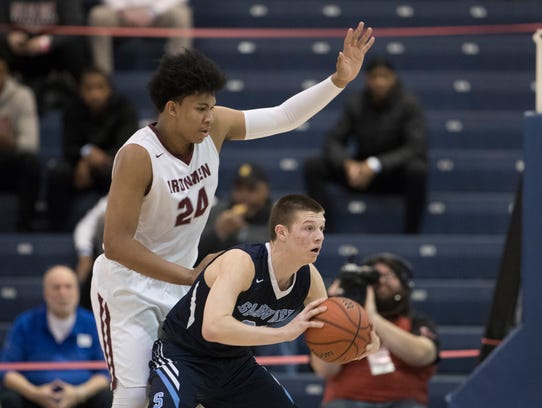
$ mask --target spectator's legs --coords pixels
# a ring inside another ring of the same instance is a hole
[[[341,174],[334,174],[332,170],[323,158],[315,157],[306,159],[304,166],[304,175],[307,194],[321,204],[325,210],[326,224],[326,230],[333,232],[335,220],[334,210],[332,201],[329,196],[326,189],[327,185],[331,182],[337,182],[344,184],[341,180]]]
[[[32,230],[32,222],[34,218],[35,210],[35,205],[40,192],[41,180],[40,166],[38,158],[33,153],[4,153],[0,155],[0,173],[3,175],[0,178],[0,190],[17,193],[18,197],[18,209],[16,221],[16,227],[19,232],[27,232]]]
[[[93,62],[96,67],[104,71],[108,75],[113,72],[113,40],[111,36],[104,35],[102,36],[93,36],[90,40]],[[88,22],[89,26],[95,26],[116,27],[120,26],[120,20],[115,10],[109,7],[102,5],[97,5],[92,8],[89,14],[89,18]]]
[[[50,228],[53,231],[65,231],[67,220],[70,219],[73,191],[73,170],[71,166],[64,162],[58,162],[48,170],[46,195],[47,199]]]
[[[178,28],[184,28],[188,29],[193,27],[193,16],[191,7],[187,4],[180,4],[169,9],[165,12],[156,17],[154,25],[161,27]],[[177,37],[171,37],[167,42],[165,48],[166,53],[171,54],[176,54],[182,52],[184,48],[191,49],[192,47],[192,37],[183,37],[179,36]]]
[[[416,233],[420,230],[427,198],[427,179],[428,173],[427,164],[420,160],[415,160],[408,163],[404,170],[404,188],[405,200],[404,233]]]
[[[33,153],[21,153],[18,157],[17,169],[18,179],[18,188],[19,206],[17,218],[17,231],[29,231],[33,230],[32,223],[35,213],[35,206],[40,192],[41,180],[40,164],[38,159]]]

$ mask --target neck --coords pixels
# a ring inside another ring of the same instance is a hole
[[[175,156],[182,159],[184,157],[191,154],[193,150],[193,143],[188,142],[181,136],[175,133],[167,123],[159,118],[155,126],[156,132],[158,137],[160,141],[169,152]]]
[[[283,289],[288,287],[294,274],[300,269],[302,265],[299,265],[295,262],[287,251],[282,249],[279,244],[271,242],[270,245],[270,249],[271,263],[278,283],[280,288]]]

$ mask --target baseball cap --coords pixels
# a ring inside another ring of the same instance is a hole
[[[260,181],[267,183],[268,179],[267,175],[264,169],[260,166],[254,163],[244,163],[237,169],[234,181],[234,185],[244,184],[253,185]]]

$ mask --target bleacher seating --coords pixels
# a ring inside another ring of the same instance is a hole
[[[75,265],[76,257],[73,239],[70,234],[0,234],[0,257],[1,261],[0,278],[15,277],[41,277],[46,269],[56,264],[60,264]]]
[[[196,25],[200,27],[336,27],[345,28],[359,20],[363,20],[374,27],[430,26],[444,25],[503,24],[533,22],[538,22],[540,17],[538,1],[534,0],[521,1],[521,8],[514,2],[499,0],[480,4],[463,0],[459,1],[447,0],[437,2],[429,0],[417,0],[402,4],[392,1],[371,0],[361,2],[354,0],[340,0],[331,4],[323,1],[301,0],[296,1],[296,7],[292,7],[291,0],[266,0],[260,1],[232,0],[228,2],[228,7],[218,7],[216,0],[200,0],[194,10]]]
[[[42,281],[40,277],[0,277],[0,322],[11,322],[19,314],[42,303],[43,302],[42,291]]]
[[[196,27],[263,28],[337,28],[343,30],[361,18],[374,27],[377,40],[371,53],[387,53],[394,62],[406,86],[418,95],[427,115],[430,156],[429,196],[421,235],[399,236],[403,206],[398,196],[376,197],[334,189],[343,233],[329,234],[316,264],[328,283],[354,248],[362,255],[382,251],[394,251],[414,264],[416,283],[413,295],[415,307],[438,321],[442,350],[478,349],[487,316],[516,188],[522,169],[523,112],[534,108],[533,88],[535,51],[530,32],[485,34],[481,31],[462,35],[446,35],[438,29],[429,29],[417,36],[403,36],[390,28],[481,25],[541,22],[540,4],[538,0],[477,2],[466,0],[415,0],[404,4],[387,0],[341,0],[331,3],[321,0],[298,0],[293,8],[291,0],[229,0],[227,7],[215,0],[199,0],[194,8]],[[196,46],[219,63],[229,78],[226,88],[216,96],[218,104],[241,109],[270,106],[326,77],[333,68],[342,37],[323,35],[310,38],[196,38]],[[304,158],[319,152],[326,132],[333,126],[348,95],[363,86],[362,76],[313,119],[294,131],[279,136],[245,142],[227,142],[223,147],[218,195],[223,197],[230,188],[235,167],[248,157],[261,163],[269,172],[274,197],[304,189],[301,169]],[[28,235],[0,234],[0,339],[4,336],[14,315],[42,299],[38,282],[44,270],[55,263],[75,264],[72,236],[42,234]],[[114,85],[135,103],[143,123],[156,117],[146,87],[164,41],[148,39],[119,39],[116,43]],[[430,385],[430,408],[446,408],[445,395],[460,385],[477,364],[475,358],[443,359]],[[316,408],[321,400],[324,382],[309,372],[277,375],[301,408]],[[45,164],[60,154],[60,114],[55,111],[41,118],[42,145],[40,156]],[[12,195],[1,195],[2,211],[14,215],[16,203]],[[1,231],[13,231],[10,216],[0,219]]]
[[[319,407],[324,388],[324,381],[310,373],[297,373],[295,374],[276,374],[277,378],[286,388],[289,391],[299,408],[315,408]],[[434,376],[429,385],[430,391],[430,395],[429,408],[446,408],[445,396],[462,384],[465,379],[465,375],[457,374],[447,374]]]

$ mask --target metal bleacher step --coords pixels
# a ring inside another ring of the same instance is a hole
[[[464,0],[456,1],[445,1],[417,0],[404,4],[391,1],[368,0],[361,3],[355,0],[340,0],[331,4],[323,0],[297,0],[294,8],[290,0],[266,0],[255,3],[248,0],[229,0],[227,8],[220,8],[216,0],[202,0],[194,10],[194,19],[197,26],[205,27],[351,27],[361,19],[377,29],[381,27],[424,26],[468,24],[493,24],[531,21],[536,22],[539,15],[538,3],[534,0],[522,1],[521,8],[508,1],[500,0],[479,4]]]
[[[279,373],[275,374],[280,383],[286,388],[299,408],[318,408],[321,403],[325,384],[323,379],[312,373],[307,372],[305,373],[299,373],[287,374]],[[429,408],[447,408],[445,400],[446,395],[456,389],[466,380],[467,376],[459,374],[437,374],[430,380],[429,387]]]
[[[0,259],[2,259],[0,267],[0,278],[16,276],[20,278],[27,277],[41,277],[47,268],[56,264],[60,264],[75,265],[76,260],[76,256],[72,234],[59,234],[36,233],[30,234],[8,233],[2,233],[0,236]]]
[[[438,70],[500,70],[504,72],[510,70],[520,70],[531,71],[535,53],[529,33],[511,36],[506,34],[484,35],[467,35],[416,37],[406,37],[398,36],[379,38],[372,47],[371,54],[380,54],[389,53],[397,69],[401,72],[418,69],[427,71]],[[197,40],[197,47],[227,70],[246,69],[249,65],[255,69],[276,69],[280,70],[305,69],[331,66],[335,62],[338,51],[342,45],[342,38],[315,34],[308,38],[288,38],[287,42],[279,41],[275,38],[259,38],[255,37],[212,39],[201,38]]]
[[[467,356],[467,352],[480,350],[481,344],[481,340],[484,334],[486,321],[483,325],[440,325],[438,328],[440,343],[440,347],[441,351],[465,351],[464,356],[457,355],[452,358],[447,358],[443,357],[438,364],[438,374],[469,374],[476,367],[478,360],[478,356]]]
[[[12,276],[2,276],[0,279],[0,322],[10,322],[19,314],[33,307],[37,306],[43,302],[42,282],[42,278],[37,276],[35,277],[28,276],[24,277]]]
[[[350,255],[357,253],[360,258],[376,252],[391,251],[406,258],[413,264],[415,279],[472,279],[491,280],[497,276],[501,254],[504,243],[504,235],[441,234],[441,235],[351,234],[327,233],[325,239],[322,250],[315,264],[324,278],[329,279],[334,277]]]
[[[511,210],[513,206],[514,194],[508,193],[429,192],[425,211],[420,232],[424,234],[505,234],[508,228]],[[329,189],[336,215],[335,230],[344,233],[387,233],[392,234],[401,232],[403,227],[404,207],[404,202],[401,196],[395,195],[375,195],[353,192],[344,188],[334,186]],[[278,198],[280,194],[274,194]]]
[[[430,167],[429,172],[429,185],[428,190],[432,192],[479,192],[510,193],[515,192],[520,173],[523,169],[522,150],[500,150],[483,149],[472,150],[460,149],[436,149],[429,152]],[[247,161],[248,156],[250,160],[257,161],[268,173],[272,188],[280,190],[292,190],[305,191],[302,169],[304,159],[321,154],[317,147],[293,149],[279,148],[271,150],[263,148],[243,149],[236,149],[236,145],[249,142],[231,142],[224,145],[221,155],[220,182],[218,194],[224,194],[230,187],[237,167]]]

